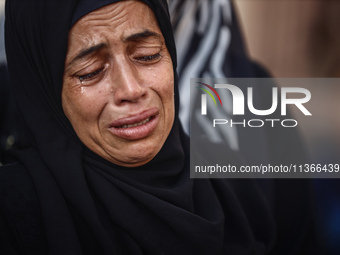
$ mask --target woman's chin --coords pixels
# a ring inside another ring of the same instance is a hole
[[[164,143],[163,141],[154,142],[139,140],[141,141],[136,141],[130,142],[129,146],[121,146],[120,148],[115,146],[115,148],[110,147],[105,150],[98,151],[94,151],[95,153],[109,161],[117,165],[125,167],[137,167],[145,164],[152,160],[158,153],[161,149],[161,148]]]

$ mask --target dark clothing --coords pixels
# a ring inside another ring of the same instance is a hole
[[[251,179],[235,180],[193,180],[193,188],[195,192],[196,208],[192,208],[187,213],[194,215],[206,223],[191,233],[192,237],[191,243],[184,235],[185,230],[176,233],[179,239],[175,240],[165,233],[173,229],[174,225],[168,225],[168,231],[156,233],[144,228],[153,228],[153,224],[139,230],[145,235],[150,235],[150,240],[153,244],[151,250],[141,252],[148,254],[170,254],[297,254],[316,254],[314,239],[314,231],[310,212],[311,208],[308,199],[308,187],[305,186],[305,182],[300,180],[271,180],[270,194],[260,189],[256,180]],[[0,219],[0,254],[30,254],[38,255],[48,254],[48,245],[38,198],[34,185],[26,169],[21,164],[13,164],[0,168],[0,200],[1,204]],[[82,241],[82,250],[80,254],[102,254],[94,234],[74,211],[74,221],[78,227],[78,234]],[[131,241],[117,224],[113,229],[123,237],[118,241],[120,248],[120,254],[139,254],[139,240]],[[179,218],[172,214],[174,210],[169,210],[167,218],[175,218],[178,224],[186,225],[191,217]],[[104,221],[108,216],[98,203],[98,208]],[[138,219],[148,209],[140,206],[140,212],[134,216]],[[157,222],[160,216],[155,212],[153,221]],[[207,247],[205,248],[195,252],[197,245]],[[204,232],[214,230],[210,236]],[[163,244],[160,239],[165,239]],[[200,240],[201,244],[195,241]],[[136,246],[131,245],[132,241]]]
[[[10,163],[11,161],[10,155],[7,153],[9,149],[14,148],[24,148],[27,143],[28,145],[31,141],[31,135],[25,124],[22,120],[23,118],[18,110],[10,87],[10,83],[7,66],[4,64],[0,64],[0,164]]]
[[[7,118],[8,114],[8,107],[9,99],[8,101],[9,89],[9,81],[7,69],[6,65],[2,64],[0,64],[0,121],[1,119],[0,126],[0,163],[4,161],[4,157],[5,159],[4,153],[6,146],[6,141],[8,137],[8,130],[9,130]]]
[[[43,221],[40,206],[34,185],[26,169],[21,165],[16,163],[1,167],[0,172],[0,242],[0,254],[6,255],[19,254],[48,254],[47,247],[46,238],[43,226]]]

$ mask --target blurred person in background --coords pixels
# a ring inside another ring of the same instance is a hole
[[[207,78],[211,77],[218,78],[270,78],[271,74],[261,65],[250,58],[241,31],[233,0],[204,0],[196,1],[170,0],[169,3],[178,54],[179,87],[181,98],[180,118],[186,132],[190,134],[190,125],[204,129],[210,135],[206,136],[213,142],[227,143],[231,149],[239,152],[249,165],[255,165],[264,162],[277,163],[283,161],[273,155],[280,155],[285,158],[287,162],[309,162],[305,146],[298,132],[294,131],[290,133],[280,129],[272,130],[245,128],[227,128],[222,125],[211,129],[210,120],[208,116],[205,122],[198,122],[194,117],[189,124],[190,115],[195,116],[195,112],[190,112],[189,101],[200,100],[200,97],[190,98],[190,78]],[[299,185],[300,180],[258,180],[265,194],[271,197],[271,186],[278,184],[290,186]],[[254,96],[256,101],[266,105],[270,105],[268,92],[271,88],[254,83],[254,90],[261,91]],[[298,206],[289,202],[290,197],[296,194],[280,194],[281,198],[287,199],[287,204],[283,207],[292,209]],[[223,102],[229,102],[233,100],[227,95],[220,93]],[[305,180],[310,186],[310,195],[314,201],[316,197],[312,195],[313,186],[310,180]],[[229,119],[228,113],[224,111],[224,119]],[[231,113],[231,104],[226,104],[228,109]],[[240,87],[245,94],[247,87]],[[316,213],[313,209],[313,218]],[[294,220],[300,221],[299,217]],[[282,150],[277,152],[278,148]]]
[[[180,118],[183,124],[184,129],[189,135],[190,125],[204,128],[212,142],[223,142],[228,144],[232,150],[239,151],[249,164],[269,162],[273,159],[271,152],[277,148],[268,142],[268,130],[243,127],[234,127],[219,125],[213,128],[209,124],[213,118],[219,118],[230,119],[232,97],[228,94],[221,92],[221,98],[226,104],[227,111],[223,111],[223,115],[219,113],[218,117],[214,117],[214,112],[210,113],[210,117],[206,117],[206,122],[198,122],[195,117],[191,120],[194,122],[189,124],[190,115],[196,116],[196,112],[190,112],[189,104],[201,100],[198,96],[190,98],[190,78],[267,78],[271,77],[266,69],[249,58],[241,32],[233,3],[228,0],[200,0],[190,1],[170,0],[169,4],[178,54],[179,87],[181,98]],[[254,84],[254,101],[260,105],[269,105],[271,88],[264,88],[259,84]],[[247,87],[244,85],[239,88],[246,94]],[[302,157],[304,149],[300,148]],[[281,132],[278,128],[276,132]]]
[[[261,4],[263,12],[255,8],[251,21],[254,22],[252,36],[256,35],[257,47],[263,51],[257,52],[258,60],[266,64],[274,73],[285,74],[278,77],[302,77],[340,77],[340,50],[339,46],[340,38],[338,30],[340,7],[339,1],[276,1],[277,5],[285,8],[275,8],[274,1],[262,2],[243,1],[243,6],[257,7]],[[191,1],[169,0],[179,57],[179,64],[178,71],[180,75],[179,81],[182,107],[180,116],[187,133],[190,129],[189,122],[190,111],[189,106],[189,77],[270,77],[269,73],[257,63],[253,62],[250,58],[239,27],[234,5],[238,1],[219,0],[203,1]],[[340,254],[340,246],[338,241],[340,233],[339,179],[332,180],[313,180],[313,191],[316,204],[318,232],[324,241],[323,254]],[[258,130],[237,129],[229,130],[225,129],[220,129],[217,136],[215,130],[208,136],[214,140],[227,142],[231,148],[241,153],[251,164],[264,159],[272,160],[270,147],[266,141],[269,135]],[[320,145],[311,158],[323,162],[339,158],[339,135],[332,132],[324,132],[320,134],[315,134],[311,137]],[[209,131],[207,123],[192,123],[192,125],[199,126]],[[261,186],[266,187],[272,185],[267,181],[263,181]],[[339,125],[334,121],[329,121],[330,125]],[[277,144],[281,144],[281,140],[276,140]],[[300,159],[306,160],[303,154]],[[262,16],[258,13],[267,14]],[[337,89],[335,95],[339,94]]]

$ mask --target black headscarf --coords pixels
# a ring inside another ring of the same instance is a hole
[[[85,148],[76,135],[70,123],[63,112],[61,102],[62,81],[68,41],[68,33],[74,23],[89,12],[116,1],[112,0],[6,0],[6,47],[9,70],[18,105],[34,138],[34,143],[30,149],[16,153],[16,157],[27,169],[34,183],[40,203],[49,253],[53,255],[82,254],[252,254],[264,254],[272,248],[276,237],[276,229],[273,215],[261,192],[252,180],[193,180],[189,178],[189,152],[188,139],[184,134],[178,120],[178,108],[179,102],[177,81],[175,77],[175,100],[176,114],[173,127],[163,147],[154,159],[145,165],[135,168],[125,168],[112,164]],[[176,70],[176,52],[166,0],[143,0],[153,11],[157,19],[172,59],[174,70]]]

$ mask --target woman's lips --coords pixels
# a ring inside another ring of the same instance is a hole
[[[152,108],[137,114],[124,118],[122,118],[111,123],[109,127],[110,132],[114,135],[121,138],[131,140],[136,140],[144,138],[150,135],[156,128],[158,124],[159,116],[159,110],[156,108]]]
[[[150,121],[151,117],[148,118],[138,123],[130,124],[125,124],[119,127],[116,128],[128,128],[142,125]]]

